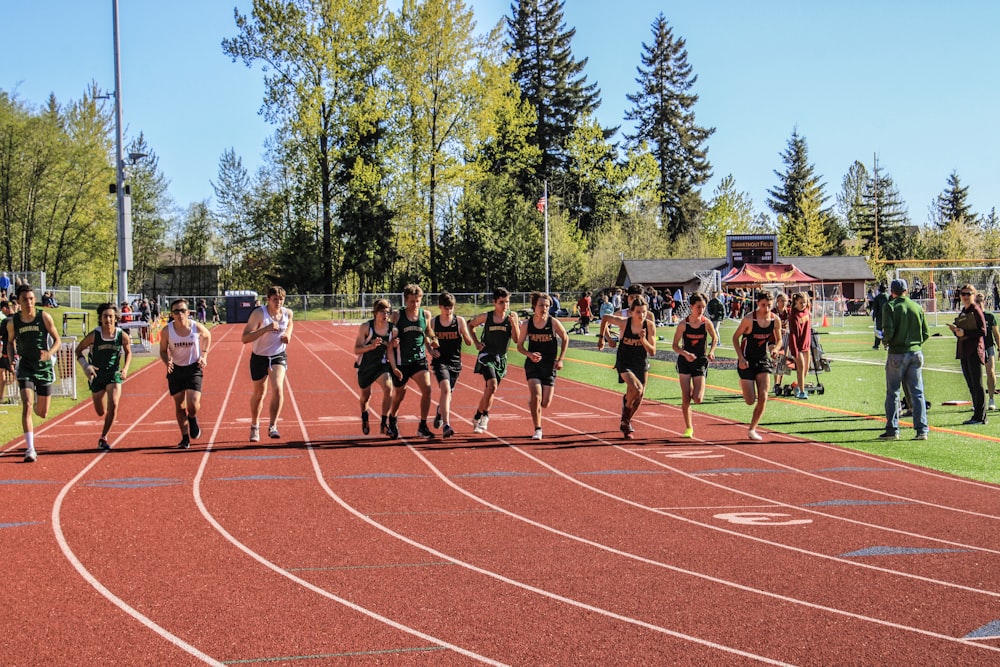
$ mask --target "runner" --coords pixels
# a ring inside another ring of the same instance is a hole
[[[647,357],[656,353],[656,332],[655,325],[649,318],[648,307],[644,297],[640,294],[631,299],[628,318],[610,314],[602,317],[597,350],[603,350],[608,326],[613,324],[620,327],[621,333],[614,368],[619,372],[619,383],[626,384],[626,392],[623,401],[620,428],[625,439],[633,439],[634,431],[631,421],[641,404],[646,384],[648,367]]]
[[[436,341],[430,327],[430,312],[421,307],[423,292],[419,285],[409,284],[403,290],[404,307],[392,314],[390,321],[394,324],[397,334],[393,354],[389,357],[392,368],[393,399],[388,422],[388,435],[392,438],[399,437],[397,417],[398,410],[406,394],[406,386],[409,379],[413,378],[421,393],[420,406],[420,421],[417,431],[418,435],[427,438],[434,437],[426,424],[431,402],[431,383],[427,360],[427,356]]]
[[[189,449],[191,440],[200,438],[201,430],[196,417],[199,412],[204,368],[207,364],[207,357],[211,343],[211,334],[205,326],[191,318],[186,299],[175,299],[170,306],[172,321],[168,322],[161,332],[160,345],[160,356],[167,368],[168,390],[175,403],[175,414],[182,436],[178,448]]]
[[[466,320],[459,316],[454,315],[455,299],[453,295],[446,291],[441,293],[438,299],[440,314],[431,321],[431,328],[439,346],[431,350],[433,372],[439,387],[439,402],[434,421],[434,428],[441,428],[443,423],[442,435],[446,438],[453,435],[454,431],[450,424],[451,404],[451,396],[462,369],[461,349],[463,342],[471,347],[473,343]]]
[[[269,437],[273,439],[281,438],[277,426],[283,404],[283,389],[287,366],[287,346],[291,338],[294,323],[292,310],[284,306],[286,294],[281,286],[271,286],[268,290],[266,303],[251,312],[241,337],[243,345],[253,343],[250,359],[250,376],[254,387],[250,401],[251,421],[249,441],[256,442],[260,440],[259,420],[270,379],[273,379],[273,390],[269,407]]]
[[[511,340],[519,344],[520,326],[517,314],[509,310],[510,302],[510,293],[506,288],[498,287],[493,291],[494,310],[476,315],[468,325],[475,346],[479,352],[474,372],[483,376],[485,384],[473,421],[475,433],[483,433],[488,429],[489,415],[497,389],[507,370],[507,350]],[[476,331],[482,325],[482,338],[477,337]]]
[[[738,372],[744,399],[747,405],[755,405],[748,432],[749,439],[760,442],[763,438],[755,431],[765,411],[770,378],[770,374],[774,371],[775,346],[781,341],[781,325],[779,316],[771,311],[771,294],[763,290],[756,295],[756,310],[743,318],[733,335],[733,344],[738,356]]]
[[[707,305],[707,298],[702,292],[695,292],[689,296],[690,314],[680,322],[675,332],[672,348],[678,355],[676,363],[682,395],[682,412],[685,424],[684,438],[692,438],[694,434],[690,406],[692,401],[699,405],[703,401],[709,361],[714,361],[716,348],[718,344],[718,334],[712,322],[703,315]],[[707,336],[711,336],[711,344],[706,352]]]
[[[104,425],[97,445],[100,450],[110,450],[110,444],[107,438],[116,418],[117,410],[121,397],[122,383],[126,379],[131,361],[131,341],[129,335],[118,326],[119,316],[116,306],[112,303],[104,303],[97,307],[99,326],[85,336],[76,347],[75,353],[88,381],[96,414],[104,417]],[[83,355],[85,350],[89,350],[89,354]]]
[[[543,436],[542,425],[542,409],[550,406],[554,393],[556,372],[563,368],[563,360],[569,341],[564,325],[556,318],[550,315],[551,299],[547,294],[535,292],[530,296],[534,315],[521,323],[517,348],[526,358],[524,367],[529,389],[529,408],[534,426],[533,440],[541,440]]]
[[[53,360],[62,343],[51,316],[36,306],[36,298],[33,290],[29,285],[22,283],[15,288],[15,295],[20,311],[7,318],[7,353],[11,359],[17,358],[16,370],[22,407],[22,426],[26,443],[25,462],[35,462],[37,458],[34,441],[32,412],[41,418],[47,417],[51,401],[52,385],[55,379]]]
[[[392,369],[387,358],[387,352],[391,350],[394,335],[392,323],[388,321],[391,305],[386,299],[379,299],[374,303],[372,319],[360,325],[355,343],[354,352],[358,357],[356,361],[357,375],[360,392],[362,431],[367,436],[370,431],[368,407],[373,385],[379,386],[382,392],[380,433],[389,434],[387,419],[392,406],[392,383],[390,377]]]

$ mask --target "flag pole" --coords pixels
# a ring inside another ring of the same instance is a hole
[[[545,259],[544,263],[545,279],[545,293],[550,294],[549,251],[549,236],[548,213],[547,179],[545,180],[543,185],[544,217],[544,249]]]

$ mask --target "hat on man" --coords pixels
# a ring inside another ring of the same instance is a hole
[[[897,294],[902,295],[908,291],[908,285],[905,279],[899,278],[893,280],[890,286],[890,290],[893,294]]]

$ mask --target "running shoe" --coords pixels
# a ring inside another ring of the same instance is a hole
[[[800,399],[807,400],[809,397],[807,392],[803,390],[799,389],[797,393],[797,398]]]
[[[534,431],[533,435],[530,437],[534,440],[542,440],[543,436],[543,433],[541,428],[536,428]]]
[[[914,440],[921,441],[926,441],[928,438],[928,433],[926,432],[919,432],[915,435]]]
[[[963,420],[962,425],[984,425],[987,423],[986,420],[981,420],[973,418],[968,419],[964,421]]]
[[[997,406],[994,400],[995,399],[990,399],[988,405],[988,409],[991,411],[995,411],[997,410]]]
[[[886,431],[878,435],[878,439],[883,440],[898,440],[899,436],[898,432],[892,431]]]
[[[177,448],[182,449],[190,449],[190,439],[188,435],[184,435],[179,444],[178,442]]]
[[[201,436],[201,431],[200,427],[198,423],[197,417],[189,417],[188,419],[190,435],[190,439],[197,439]]]
[[[417,434],[422,437],[427,438],[433,438],[434,434],[429,430],[425,423],[420,423],[417,430]]]
[[[259,442],[260,440],[259,426],[251,426],[250,429],[249,442]]]
[[[479,418],[474,417],[473,422],[473,433],[483,433],[484,430],[482,426],[482,417],[477,417]]]
[[[693,428],[688,428],[684,430],[683,437],[685,438],[693,438],[694,434]]]
[[[482,433],[486,432],[488,425],[489,421],[489,417],[487,414],[483,414],[480,418],[475,427],[473,431],[475,433]]]
[[[24,463],[31,463],[35,462],[37,458],[37,454],[34,447],[27,449],[24,458]]]
[[[269,425],[269,430],[268,434],[270,438],[274,439],[278,439],[281,437],[276,425]]]
[[[99,450],[105,451],[110,449],[110,443],[103,437],[99,439],[98,446]]]
[[[624,419],[620,422],[620,429],[627,438],[627,434],[630,433],[630,425],[628,421]]]
[[[439,410],[435,415],[433,422],[434,428],[439,429],[441,428],[443,420]]]
[[[368,435],[370,431],[369,420],[369,414],[366,410],[366,412],[362,413],[361,417],[362,425],[362,431],[364,435]]]
[[[386,428],[386,433],[387,437],[391,439],[395,439],[399,437],[399,434],[397,424],[397,419],[393,417],[390,417]]]
[[[454,431],[450,425],[445,424],[442,431],[442,435],[444,438],[448,438],[454,435]]]
[[[762,441],[763,437],[754,429],[748,429],[748,438],[753,441]]]

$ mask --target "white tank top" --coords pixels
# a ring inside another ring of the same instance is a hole
[[[277,321],[278,331],[270,331],[253,341],[252,346],[253,353],[259,356],[274,356],[283,353],[287,345],[281,341],[281,336],[285,334],[291,317],[291,310],[281,307],[281,320],[273,320],[264,304],[259,308],[262,312],[262,319],[261,328],[270,328],[273,322]]]
[[[169,357],[176,366],[189,366],[197,363],[200,356],[200,336],[197,327],[191,322],[191,331],[189,335],[183,337],[174,330],[174,322],[169,322],[167,326]]]

